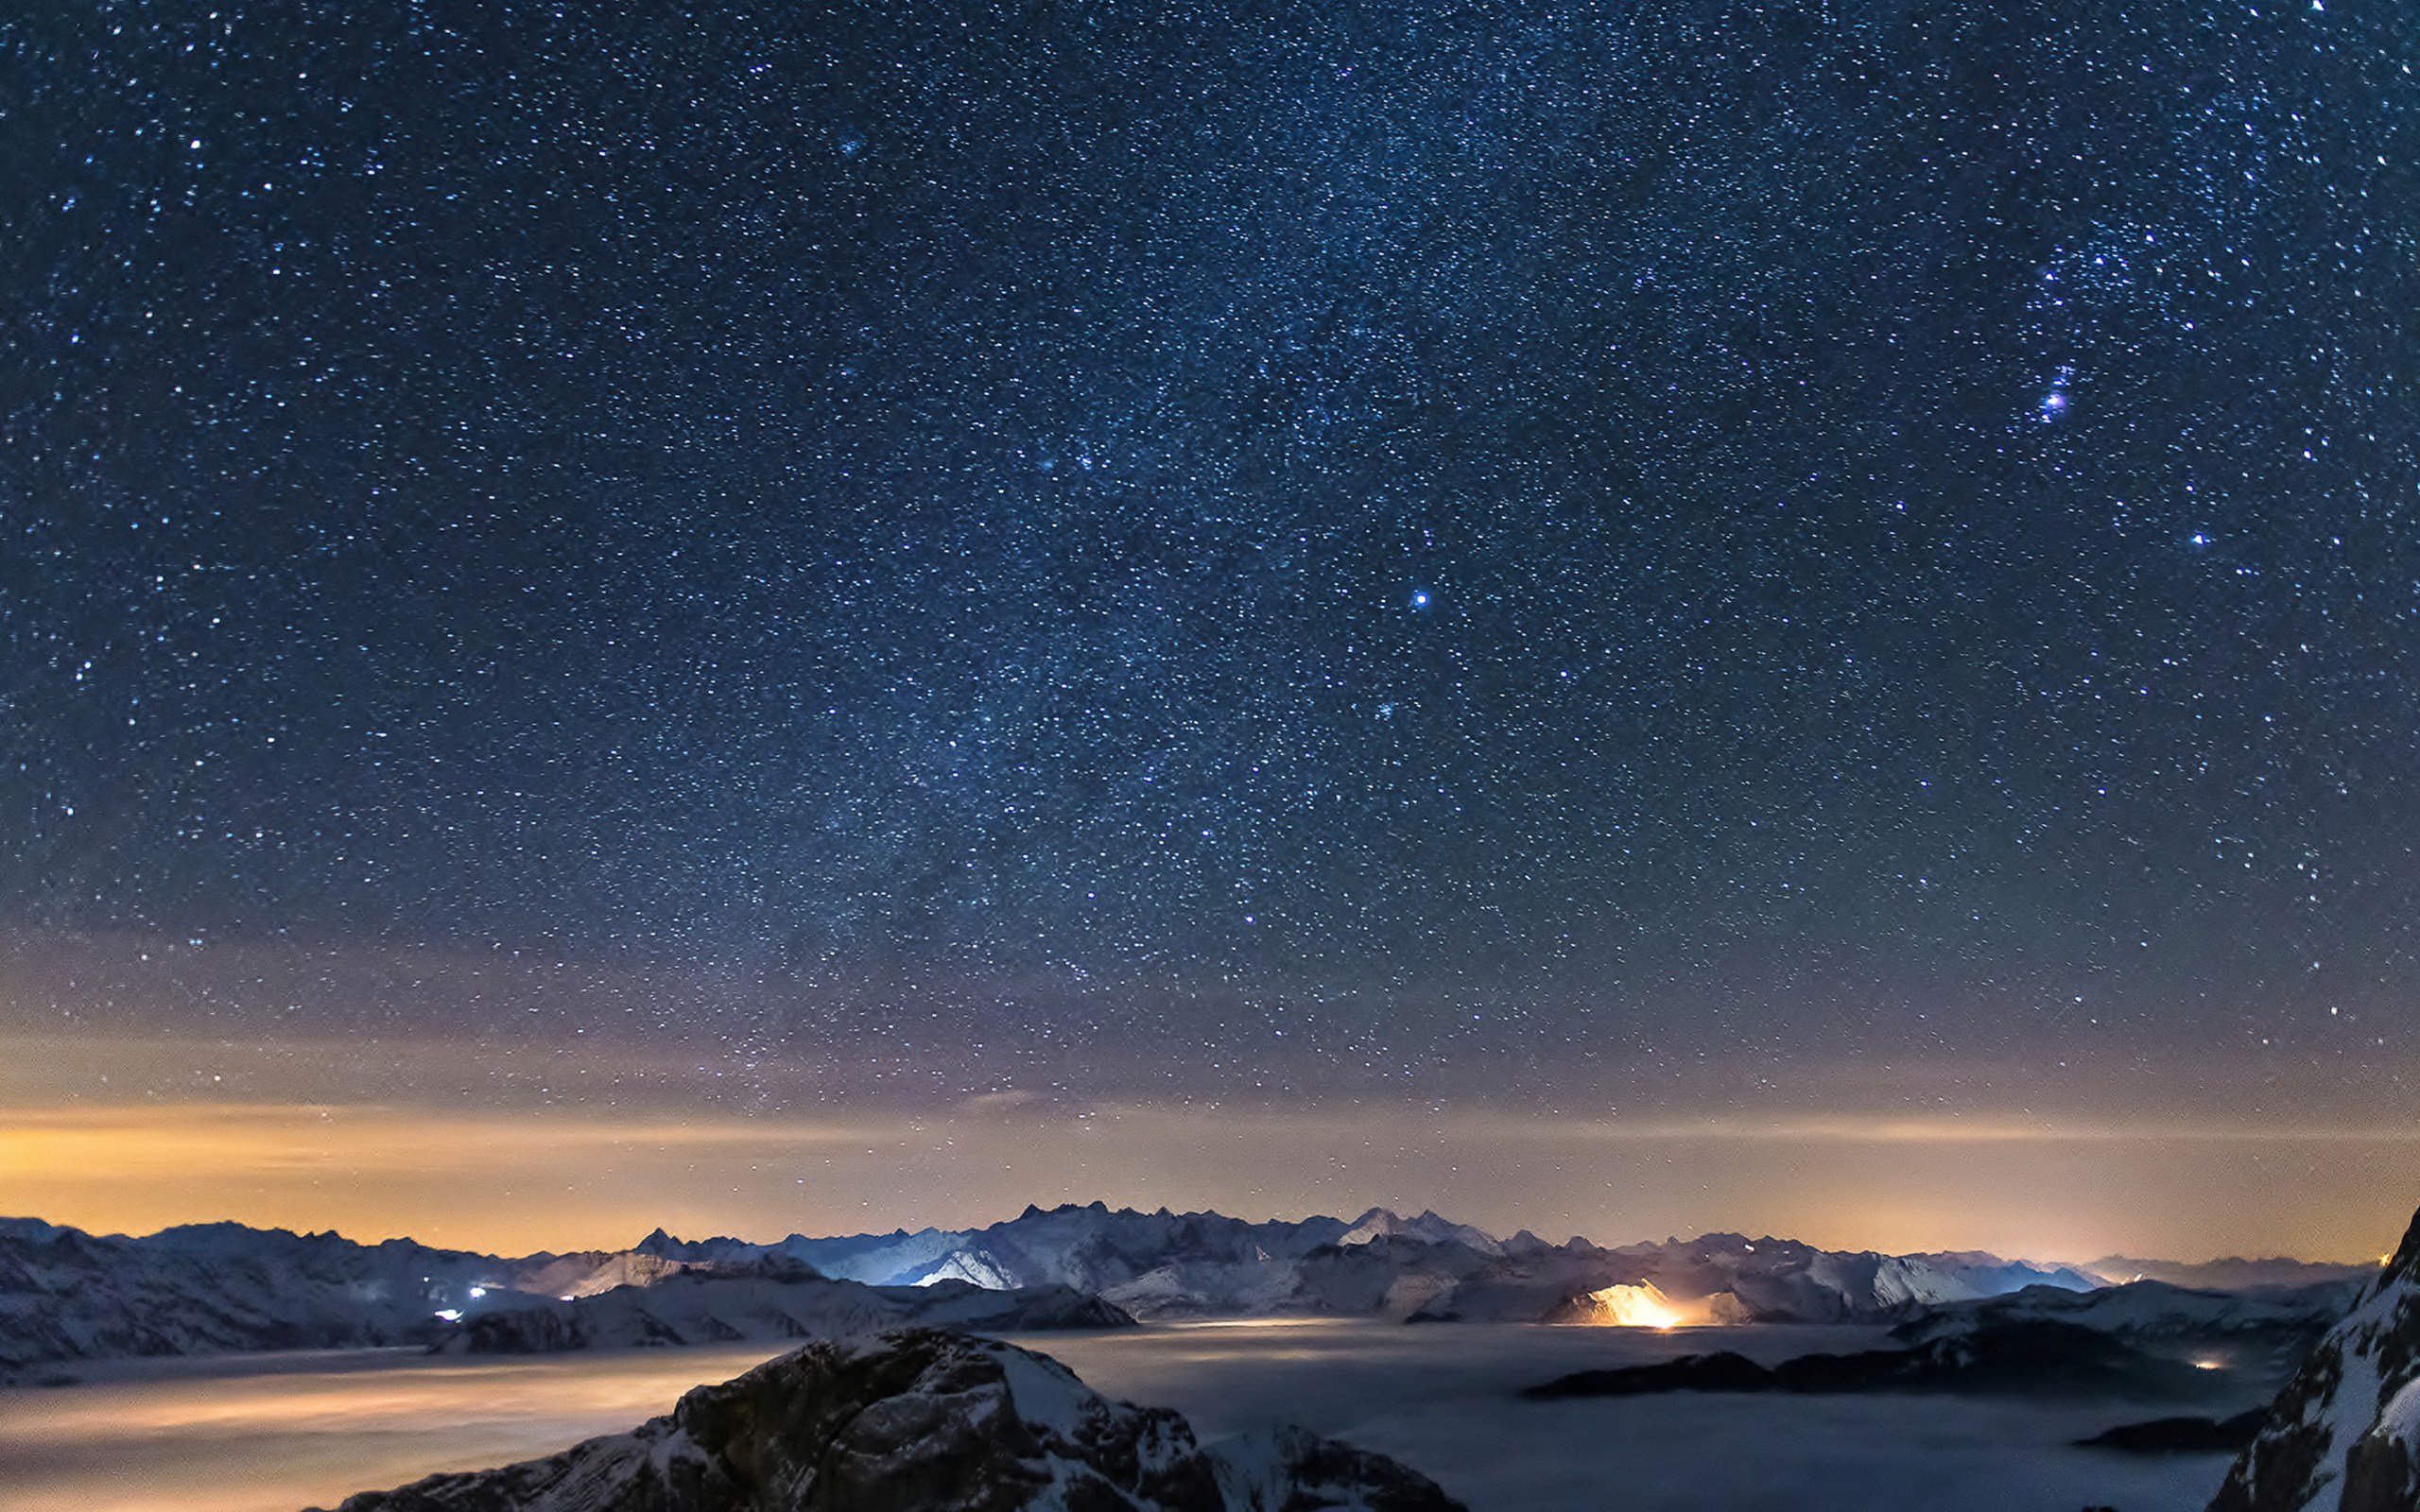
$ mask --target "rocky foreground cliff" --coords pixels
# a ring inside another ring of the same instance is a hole
[[[2259,1434],[2234,1464],[2209,1512],[2420,1512],[2420,1215],[2416,1215],[2398,1248],[2346,1315],[2324,1337],[2276,1399]]]
[[[924,1329],[814,1343],[725,1383],[689,1391],[670,1413],[626,1434],[590,1440],[556,1455],[487,1471],[435,1476],[400,1488],[345,1499],[339,1512],[1458,1512],[1461,1506],[1427,1479],[1387,1458],[1292,1429],[1202,1446],[1181,1414],[1106,1400],[1054,1360],[1008,1345]]]

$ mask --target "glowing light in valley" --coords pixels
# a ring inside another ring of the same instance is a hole
[[[1635,1284],[1614,1284],[1586,1294],[1576,1301],[1569,1321],[1585,1326],[1644,1328],[1667,1330],[1682,1325],[1686,1320],[1683,1313],[1652,1283],[1642,1282]]]

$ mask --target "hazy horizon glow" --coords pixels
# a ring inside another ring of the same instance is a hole
[[[1762,1104],[1709,1112],[1702,1089],[1592,1108],[1351,1098],[1322,1107],[1265,1099],[1067,1102],[1000,1092],[919,1108],[871,1101],[703,1116],[674,1098],[513,1100],[504,1095],[317,1102],[180,1097],[27,1099],[21,1084],[0,1123],[0,1191],[24,1214],[107,1232],[220,1219],[500,1252],[625,1247],[658,1225],[683,1236],[752,1238],[984,1225],[1039,1202],[1215,1210],[1248,1218],[1431,1208],[1505,1235],[1526,1227],[1555,1242],[1578,1233],[1606,1245],[1723,1230],[1896,1252],[1978,1248],[2043,1261],[2272,1254],[2357,1262],[2378,1253],[2407,1219],[2394,1194],[2420,1156],[2420,1121],[2108,1114],[1986,1105],[1927,1110]],[[72,1062],[59,1041],[0,1041],[15,1064]],[[307,1047],[287,1049],[300,1067],[279,1093],[327,1084]],[[1906,1067],[1910,1085],[1944,1085],[1951,1073]],[[123,1045],[95,1053],[122,1071],[141,1057]],[[197,1047],[174,1042],[149,1052],[182,1065]]]

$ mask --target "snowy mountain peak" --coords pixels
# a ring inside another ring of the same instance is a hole
[[[2409,1512],[2420,1504],[2420,1213],[2398,1246],[2353,1307],[2319,1345],[2273,1402],[2260,1433],[2236,1461],[2210,1512]]]
[[[651,1255],[666,1259],[679,1258],[683,1246],[682,1243],[659,1226],[631,1247],[633,1252]]]
[[[1376,1238],[1392,1235],[1402,1230],[1402,1221],[1397,1214],[1382,1207],[1372,1207],[1352,1222],[1347,1230],[1335,1241],[1339,1246],[1354,1246],[1366,1244]]]

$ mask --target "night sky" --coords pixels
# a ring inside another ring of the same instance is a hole
[[[692,1119],[1020,1097],[1074,1118],[1104,1106],[1617,1113],[1647,1094],[1719,1118],[1847,1104],[1913,1115],[1993,1107],[2381,1121],[2415,1106],[2420,881],[2420,11],[2387,2],[1408,6],[254,5],[37,6],[0,45],[0,1028],[28,1043],[172,1047],[47,1073],[43,1098],[432,1101],[484,1110],[668,1101]],[[322,1084],[293,1047],[352,1044]]]

